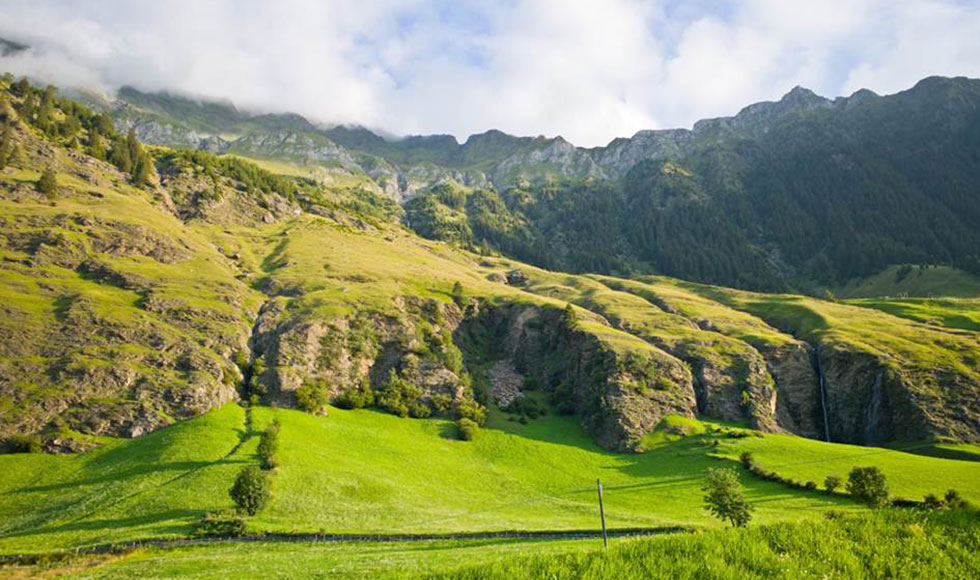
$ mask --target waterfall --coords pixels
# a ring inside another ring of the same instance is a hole
[[[876,437],[881,416],[881,407],[882,383],[883,373],[879,372],[876,377],[872,387],[871,400],[866,410],[865,445],[873,445],[878,441]]]
[[[825,440],[831,442],[830,436],[829,421],[827,408],[826,393],[825,377],[820,364],[819,355],[816,349],[813,350],[813,365],[818,377],[819,384],[820,400],[824,426]]]

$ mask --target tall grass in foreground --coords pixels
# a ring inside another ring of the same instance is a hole
[[[532,578],[565,579],[696,579],[893,578],[980,578],[980,513],[973,510],[930,512],[906,510],[883,510],[859,515],[834,517],[820,521],[808,521],[642,540],[616,546],[607,551],[518,557],[432,577],[473,580]]]

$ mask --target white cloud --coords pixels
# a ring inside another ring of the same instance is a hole
[[[256,110],[295,111],[320,121],[360,123],[400,133],[450,133],[462,137],[494,127],[516,134],[562,135],[577,144],[594,145],[647,128],[689,125],[699,118],[731,114],[750,102],[777,98],[797,83],[832,96],[865,87],[884,93],[899,90],[930,74],[980,76],[980,8],[977,3],[948,0],[771,0],[680,2],[673,0],[509,0],[498,3],[456,0],[373,0],[369,2],[298,0],[263,1],[255,0],[96,0],[78,4],[53,0],[5,0],[0,6],[0,36],[32,45],[32,51],[0,60],[0,68],[63,85],[114,88],[124,84],[227,99]]]

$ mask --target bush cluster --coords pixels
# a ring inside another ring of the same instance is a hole
[[[479,425],[473,420],[466,418],[462,418],[457,421],[457,425],[460,439],[464,441],[471,441],[476,438],[479,430]]]
[[[194,525],[192,535],[199,537],[238,537],[246,535],[247,531],[247,526],[245,520],[241,517],[236,515],[210,512],[203,516],[201,520]]]
[[[934,510],[947,509],[968,509],[970,505],[955,489],[949,489],[941,499],[932,493],[925,496],[921,505],[925,508]]]
[[[16,434],[8,437],[3,443],[3,450],[7,453],[41,453],[43,449],[43,442],[41,437],[36,434]]]
[[[394,369],[390,369],[389,373],[380,390],[376,395],[376,403],[383,409],[401,417],[408,417],[423,418],[431,415],[432,410],[422,399],[423,392],[421,388],[401,378]]]
[[[317,381],[306,381],[297,389],[296,394],[297,403],[301,409],[314,414],[326,414],[328,403],[329,405],[329,394],[326,386],[323,382]]]
[[[867,467],[856,467],[850,472],[846,486],[847,490],[853,498],[874,508],[886,507],[889,503],[889,493],[886,478],[879,468],[872,466]]]
[[[275,418],[266,428],[262,434],[257,449],[257,453],[261,460],[262,468],[268,470],[278,467],[279,436],[281,429],[281,423]]]
[[[501,410],[517,417],[520,422],[525,423],[529,420],[533,420],[546,414],[545,409],[539,406],[538,402],[533,398],[525,396],[521,396],[516,398],[508,405]]]

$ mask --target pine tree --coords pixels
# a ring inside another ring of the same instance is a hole
[[[23,119],[28,122],[33,122],[36,110],[36,104],[34,96],[29,93],[24,98],[23,105],[22,103],[20,114]]]
[[[23,97],[29,94],[31,88],[29,82],[26,77],[23,77],[14,85],[15,93],[20,96]]]
[[[115,133],[114,123],[111,116],[107,113],[102,113],[96,117],[93,126],[94,131],[105,137],[112,137]]]
[[[140,155],[137,159],[133,173],[133,184],[137,187],[144,187],[149,181],[150,176],[152,172],[152,161],[148,154],[144,151],[141,151]]]
[[[106,152],[102,137],[96,133],[91,133],[89,137],[88,154],[93,157],[100,160],[105,160],[106,156]]]
[[[53,117],[55,101],[55,88],[50,85],[43,92],[37,114],[37,124],[39,128],[46,133],[50,133],[54,126]]]
[[[57,198],[58,183],[57,182],[57,175],[51,167],[46,167],[35,185],[38,191],[51,199]]]
[[[12,134],[12,129],[10,124],[6,124],[3,129],[2,135],[0,135],[0,169],[5,168],[11,161],[15,145]]]
[[[132,171],[133,167],[133,160],[129,153],[129,149],[125,140],[121,138],[117,138],[113,143],[109,161],[121,171],[128,173]]]
[[[139,160],[143,151],[136,134],[135,128],[131,128],[127,134],[126,139],[126,145],[130,158],[134,164]]]

